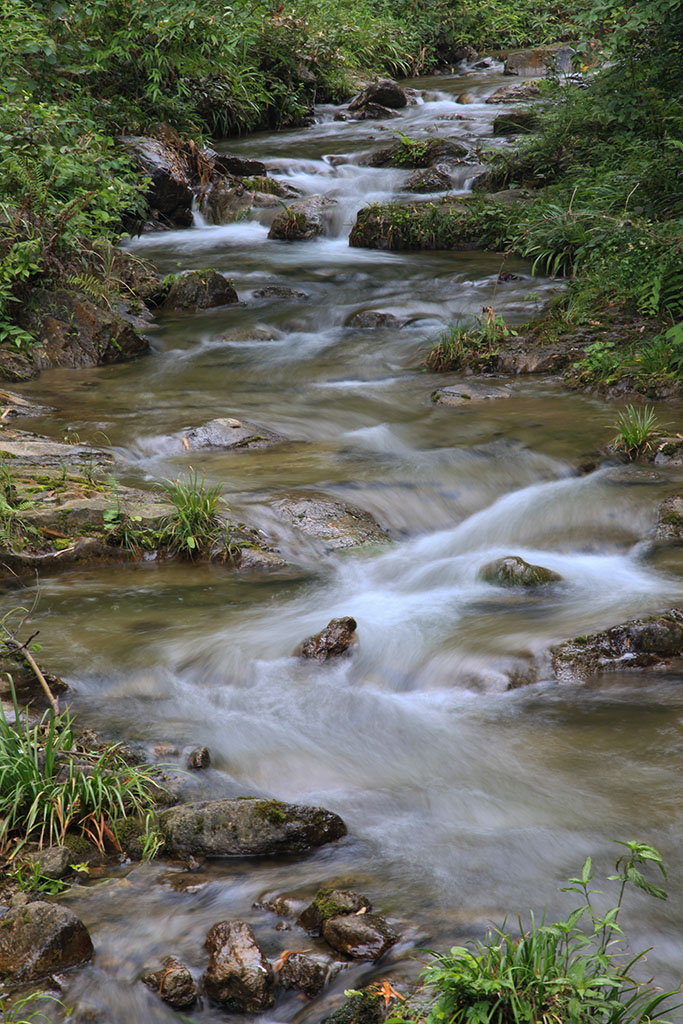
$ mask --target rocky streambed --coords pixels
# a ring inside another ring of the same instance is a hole
[[[648,964],[665,984],[678,980],[681,894],[676,803],[682,730],[680,462],[675,451],[681,420],[673,404],[666,412],[669,446],[642,463],[623,463],[613,449],[615,408],[596,396],[567,392],[556,378],[557,360],[498,378],[426,374],[423,354],[443,326],[491,307],[516,324],[537,313],[558,283],[533,277],[524,262],[468,248],[404,251],[348,245],[360,209],[373,202],[410,213],[416,193],[464,209],[495,119],[510,109],[509,77],[492,61],[456,76],[412,83],[341,109],[322,107],[309,128],[236,141],[178,163],[129,139],[151,169],[166,158],[178,188],[159,175],[155,220],[171,229],[144,232],[128,249],[153,260],[158,272],[135,283],[137,307],[116,311],[149,351],[131,363],[103,358],[41,357],[42,374],[5,394],[0,442],[16,505],[41,538],[3,555],[7,609],[38,599],[25,629],[40,628],[40,662],[70,687],[59,692],[87,726],[168,774],[175,804],[159,814],[166,853],[146,864],[133,834],[121,857],[75,870],[87,856],[54,854],[72,888],[58,901],[15,899],[4,918],[31,968],[0,961],[12,984],[56,975],[53,991],[84,1021],[177,1020],[177,1008],[201,1021],[236,1019],[255,1011],[270,1019],[318,1022],[340,1006],[377,1024],[384,1009],[416,979],[415,949],[453,945],[529,906],[566,909],[557,887],[589,853],[612,863],[612,839],[639,837],[659,845],[671,869],[670,904],[636,909],[631,923],[635,943],[655,946]],[[235,547],[197,559],[171,557],[160,540],[139,552],[121,547],[109,528],[127,519],[154,532],[169,511],[158,483],[186,476],[189,467],[224,489]],[[36,695],[34,674],[15,662],[24,700]],[[36,950],[51,928],[70,939]],[[76,336],[54,327],[63,354]],[[406,156],[397,127],[419,145]]]

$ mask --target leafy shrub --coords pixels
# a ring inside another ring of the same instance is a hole
[[[544,914],[539,923],[532,912],[528,930],[519,922],[520,935],[513,935],[504,928],[490,930],[483,941],[452,948],[448,954],[433,953],[423,973],[425,984],[436,994],[425,1024],[595,1024],[665,1024],[659,1014],[677,1008],[670,1005],[676,993],[661,992],[649,983],[640,983],[632,970],[647,953],[629,954],[619,919],[626,887],[633,886],[663,900],[667,893],[645,879],[643,868],[653,865],[665,874],[661,858],[656,849],[638,842],[622,843],[627,851],[617,860],[616,873],[607,879],[618,884],[616,904],[604,913],[597,908],[594,897],[601,894],[590,887],[594,876],[591,858],[586,859],[579,877],[571,878],[565,890],[581,896],[582,903],[564,920],[546,924]],[[394,1022],[410,1020],[401,1007],[391,1018]]]

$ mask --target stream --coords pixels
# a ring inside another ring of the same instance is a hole
[[[68,431],[113,452],[122,482],[142,486],[184,473],[189,463],[223,486],[234,516],[262,529],[288,565],[267,574],[154,562],[78,569],[40,582],[41,659],[73,686],[73,705],[83,722],[164,762],[201,743],[210,747],[213,767],[184,781],[190,799],[259,794],[327,807],[344,817],[350,836],[305,857],[215,861],[194,874],[159,862],[123,867],[110,879],[75,887],[65,899],[89,927],[97,953],[93,964],[71,976],[65,1000],[106,1009],[108,1021],[175,1022],[179,1017],[136,980],[172,952],[199,974],[205,967],[204,938],[211,924],[228,917],[248,921],[269,956],[318,941],[276,930],[277,917],[252,905],[269,892],[313,894],[319,884],[343,883],[366,894],[403,936],[380,965],[353,964],[312,1004],[286,992],[262,1021],[317,1021],[342,992],[381,977],[415,977],[419,950],[457,944],[531,907],[565,915],[575,903],[558,889],[590,853],[604,878],[619,854],[614,839],[640,839],[658,846],[669,869],[667,904],[635,894],[623,918],[635,948],[653,945],[646,970],[666,986],[679,983],[683,961],[683,827],[680,814],[683,677],[651,673],[613,674],[581,688],[547,682],[505,693],[509,671],[560,640],[670,607],[683,599],[681,549],[654,551],[647,541],[658,501],[681,488],[681,469],[608,465],[582,476],[578,470],[613,434],[617,408],[596,397],[566,391],[553,379],[521,377],[505,383],[511,397],[455,409],[431,403],[430,392],[461,377],[425,374],[419,363],[445,324],[466,320],[490,305],[514,325],[534,315],[558,290],[558,282],[536,277],[522,260],[479,252],[386,252],[349,248],[349,229],[362,205],[403,195],[409,171],[361,167],[362,156],[393,140],[393,127],[419,138],[430,132],[487,148],[498,107],[483,100],[508,80],[499,65],[479,73],[409,81],[423,95],[393,122],[337,122],[334,107],[318,107],[313,127],[228,141],[223,149],[264,160],[272,174],[304,191],[336,198],[330,235],[306,243],[267,240],[273,209],[236,223],[143,235],[128,246],[165,272],[211,266],[233,278],[241,304],[194,314],[165,315],[155,324],[152,355],[135,363],[76,371],[48,371],[23,390],[58,409],[34,428],[59,439]],[[366,509],[387,529],[394,542],[359,551],[329,551],[275,515],[276,496],[312,490]],[[179,430],[225,416],[243,417],[287,439],[267,449],[172,454],[170,437]],[[509,553],[557,571],[565,582],[541,597],[500,590],[477,579],[483,564]],[[339,614],[358,621],[359,646],[354,658],[319,667],[290,657],[297,644]],[[358,329],[347,322],[364,309],[390,312],[408,321],[402,328]],[[290,286],[304,297],[256,299],[252,292],[269,285]],[[226,1020],[226,1014],[206,1003],[191,1016],[201,1022]],[[478,167],[460,165],[456,190],[467,191]],[[680,431],[676,409],[661,416]],[[517,279],[499,282],[503,267]]]

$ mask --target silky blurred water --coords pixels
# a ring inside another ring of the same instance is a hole
[[[106,1007],[111,1021],[172,1021],[176,1016],[137,982],[143,968],[174,952],[199,973],[205,965],[204,937],[211,924],[226,917],[248,920],[268,953],[317,944],[300,933],[276,932],[274,916],[251,905],[268,891],[312,894],[319,883],[346,883],[366,893],[404,936],[380,967],[350,965],[322,1000],[308,1006],[291,993],[281,996],[266,1021],[318,1020],[331,999],[375,976],[415,975],[417,950],[463,941],[531,906],[564,914],[572,900],[556,890],[589,853],[606,874],[619,854],[614,839],[644,839],[661,848],[669,868],[667,904],[636,895],[625,915],[636,946],[653,945],[647,967],[666,985],[680,981],[682,960],[681,761],[683,694],[681,677],[651,673],[613,675],[586,687],[559,687],[550,681],[545,655],[552,642],[674,605],[682,596],[679,553],[656,554],[649,543],[657,501],[680,488],[680,470],[608,466],[584,476],[577,469],[611,438],[616,408],[595,397],[566,392],[553,380],[516,379],[505,383],[510,397],[455,409],[432,404],[431,391],[459,376],[436,378],[420,369],[424,352],[445,324],[468,319],[488,304],[514,324],[532,316],[559,288],[518,260],[492,253],[390,253],[349,248],[346,237],[358,209],[367,203],[403,196],[408,172],[363,167],[363,156],[394,138],[392,130],[457,138],[473,151],[492,145],[491,120],[501,108],[483,101],[504,81],[499,66],[481,74],[415,81],[421,101],[390,123],[333,121],[333,108],[320,108],[314,127],[232,141],[223,148],[264,159],[273,173],[308,193],[337,199],[327,237],[295,245],[266,239],[272,209],[235,224],[144,235],[129,245],[164,271],[211,266],[232,276],[241,303],[203,313],[159,317],[151,356],[134,364],[65,373],[53,370],[24,388],[57,408],[34,427],[57,438],[71,431],[114,452],[123,482],[148,484],[193,466],[224,487],[235,516],[261,528],[289,565],[270,574],[239,575],[221,566],[139,564],[79,570],[41,581],[38,612],[44,661],[71,683],[74,707],[85,722],[154,756],[156,746],[177,751],[208,744],[214,767],[185,781],[196,797],[261,794],[329,806],[348,822],[349,838],[301,859],[216,861],[195,876],[163,864],[126,867],[113,880],[74,889],[66,900],[90,926],[97,952],[93,965],[73,976],[66,999]],[[392,542],[363,552],[331,552],[277,516],[278,496],[319,492],[367,508],[388,531]],[[285,439],[269,449],[177,453],[176,433],[219,416],[236,416],[278,432]],[[355,658],[331,666],[306,665],[291,656],[298,642],[341,613],[357,618],[359,643]],[[564,582],[538,596],[502,591],[477,579],[484,563],[510,553],[560,572]],[[407,320],[404,327],[363,330],[349,324],[354,313],[372,309]],[[540,683],[505,693],[510,672],[525,670],[534,658]],[[306,297],[258,299],[253,291],[270,284],[291,286]],[[466,192],[477,171],[476,158],[457,169],[456,188]],[[205,1004],[192,1019],[225,1019]],[[497,280],[502,268],[518,276],[510,283]]]

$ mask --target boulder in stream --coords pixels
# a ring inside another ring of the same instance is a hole
[[[325,985],[341,968],[340,964],[320,955],[315,956],[303,951],[295,951],[281,957],[274,966],[278,983],[282,987],[286,989],[295,989],[303,992],[309,999],[319,994]]]
[[[210,448],[217,448],[229,450],[243,448],[261,448],[282,441],[282,437],[257,425],[232,417],[219,417],[201,426],[186,429],[177,436],[179,451],[181,445],[186,450],[198,450]]]
[[[41,901],[35,901],[11,908],[0,920],[0,978],[10,983],[25,983],[35,981],[90,960],[93,954],[93,945],[85,924],[68,908]]]
[[[380,988],[375,986],[369,986],[348,996],[342,1004],[331,1014],[323,1018],[321,1024],[383,1024],[387,1017],[389,1006]],[[427,1015],[421,1014],[421,1018]]]
[[[179,960],[171,955],[162,960],[162,967],[157,971],[148,973],[141,978],[144,984],[157,993],[162,1000],[175,1009],[189,1009],[197,1002],[198,991],[190,970]]]
[[[407,190],[416,193],[430,193],[446,191],[451,187],[452,183],[451,178],[447,171],[437,166],[417,171],[408,179],[406,185]]]
[[[29,355],[23,354],[25,366],[23,370],[18,367],[14,379],[27,379],[43,369],[54,367],[67,367],[74,368],[105,365],[127,361],[147,353],[149,349],[149,340],[138,334],[129,321],[117,311],[99,304],[81,292],[64,289],[53,291],[36,288],[31,291],[31,303],[17,313],[17,318],[23,327],[34,335],[35,342]],[[12,367],[7,372],[3,362],[3,374],[12,380]]]
[[[655,539],[659,541],[671,541],[678,542],[683,541],[683,495],[674,495],[661,502],[658,508],[658,517],[654,535]]]
[[[333,949],[354,959],[379,960],[388,949],[398,941],[398,937],[383,918],[377,915],[365,913],[348,915],[342,915],[330,918],[325,921],[322,928],[323,937]]]
[[[679,667],[683,652],[683,610],[675,608],[665,613],[642,619],[633,620],[590,635],[580,636],[551,648],[552,666],[557,683],[584,682],[605,671],[638,668],[667,668],[672,662]]]
[[[479,578],[485,582],[504,587],[517,587],[532,588],[556,582],[560,582],[562,578],[559,574],[542,566],[533,565],[518,556],[506,556],[486,564],[479,572]]]
[[[209,768],[211,764],[211,758],[209,749],[205,746],[201,746],[192,750],[188,755],[186,764],[188,769],[197,770],[201,770]]]
[[[367,103],[355,109],[349,114],[339,114],[335,115],[335,120],[385,120],[400,117],[399,112],[376,103]]]
[[[322,888],[316,893],[313,902],[300,913],[296,923],[311,935],[318,936],[322,933],[322,926],[328,918],[371,911],[372,907],[370,902],[366,897],[348,889]]]
[[[294,494],[281,496],[276,503],[276,509],[279,515],[293,527],[310,537],[323,541],[327,551],[356,547],[369,544],[388,541],[389,537],[369,512],[352,505],[318,494]]]
[[[177,227],[189,227],[193,222],[192,211],[193,193],[187,167],[178,150],[167,140],[158,138],[136,137],[124,137],[121,141],[128,152],[151,179],[148,195],[150,205],[157,218],[167,224]]]
[[[230,279],[212,269],[191,272],[177,276],[170,286],[163,304],[164,311],[192,311],[237,303],[238,297]]]
[[[186,858],[191,855],[216,857],[227,856],[271,855],[302,852],[346,836],[346,826],[339,816],[323,808],[255,798],[238,798],[183,804],[167,809],[159,814],[159,827],[166,840],[166,853],[173,857]]]
[[[325,217],[325,211],[336,204],[334,200],[325,196],[312,196],[292,203],[277,214],[272,223],[268,235],[269,239],[292,241],[309,240],[323,234],[326,228]]]
[[[428,168],[440,163],[457,164],[467,155],[468,149],[457,140],[431,138],[423,140],[401,140],[372,154],[364,161],[367,166],[377,167]]]
[[[348,616],[332,619],[324,629],[318,633],[305,639],[296,650],[295,654],[303,658],[323,663],[329,660],[351,655],[354,647],[357,642],[357,636],[355,632],[357,624],[354,618]]]
[[[404,108],[408,103],[408,97],[402,88],[394,80],[382,80],[370,84],[359,93],[351,102],[347,108],[351,111],[362,109],[369,104],[376,104],[386,108],[399,109]]]
[[[203,977],[205,990],[210,1000],[220,1005],[229,1012],[248,1013],[264,1012],[274,1004],[274,977],[272,968],[259,946],[249,925],[240,921],[221,921],[214,925],[207,934],[206,945],[209,952],[209,963]]]
[[[223,153],[213,155],[213,162],[216,169],[226,174],[241,178],[254,176],[263,177],[267,177],[267,169],[265,164],[261,161],[254,159],[241,157],[239,155]]]
[[[227,181],[223,179],[215,182],[209,186],[202,196],[199,203],[199,211],[206,221],[210,224],[216,225],[232,223],[243,217],[252,204],[252,193],[246,189],[240,182],[232,181]]]
[[[391,328],[400,328],[404,325],[406,321],[391,313],[378,310],[363,310],[353,314],[347,321],[346,326],[355,328],[366,329]]]

